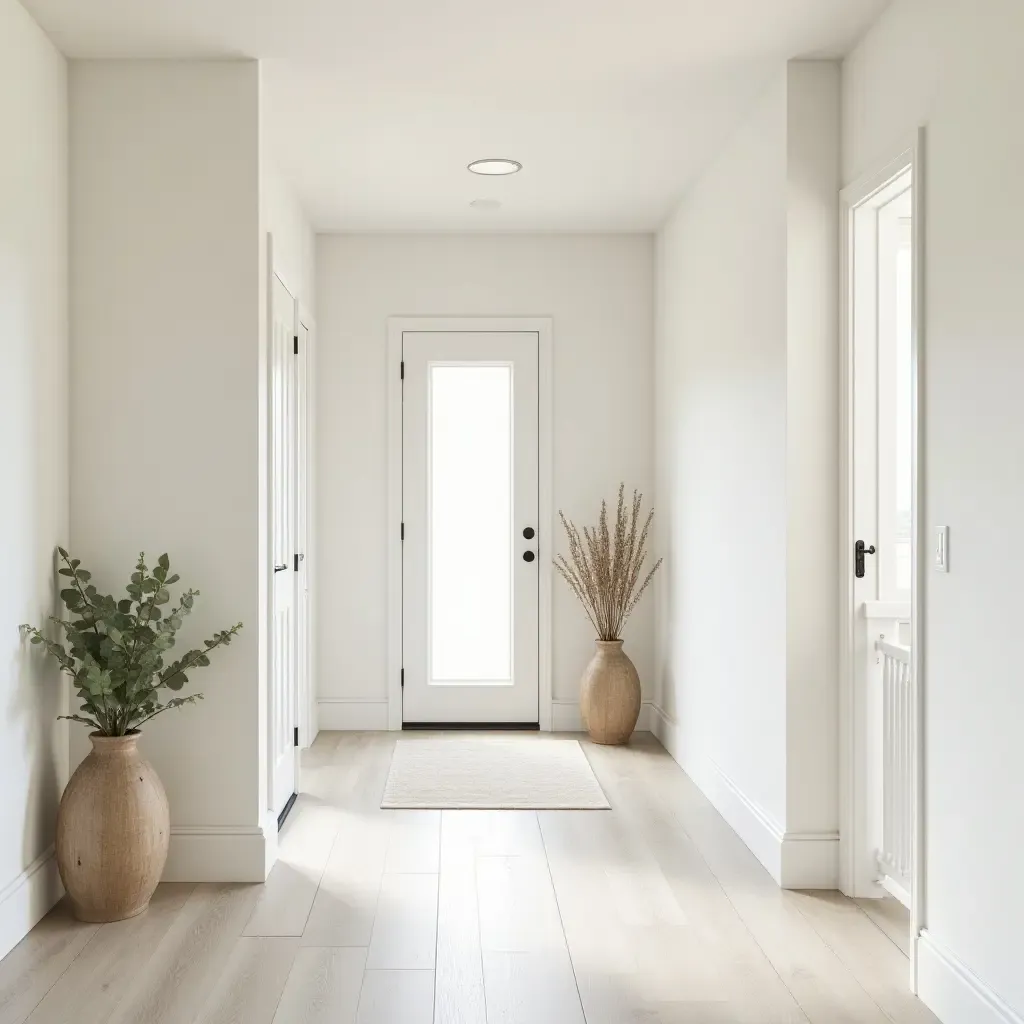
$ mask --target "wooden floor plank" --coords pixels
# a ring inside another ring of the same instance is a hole
[[[382,879],[380,892],[367,961],[367,970],[428,970],[432,972],[435,964],[438,883],[437,875],[421,874],[385,874]]]
[[[439,859],[441,812],[437,810],[396,810],[394,815],[384,873],[393,874],[404,874],[421,873],[436,874],[439,869]]]
[[[262,889],[252,915],[244,931],[245,936],[300,936],[303,932],[342,821],[340,809],[311,802],[308,797],[300,796],[280,838],[279,857]]]
[[[259,886],[235,884],[203,884],[197,886],[154,951],[146,966],[137,977],[134,985],[111,1017],[111,1024],[191,1024],[224,970],[238,942],[258,896]]]
[[[548,949],[540,952],[485,950],[483,955],[488,1024],[586,1024],[568,952]]]
[[[0,963],[0,1024],[22,1024],[98,931],[99,925],[81,923],[74,920],[69,902],[65,897]]]
[[[222,972],[200,1012],[195,1019],[195,1024],[272,1024],[280,998],[283,992],[299,947],[297,938],[279,937],[242,937],[236,944]]]
[[[521,850],[523,842],[519,835],[523,824],[538,837],[535,815],[509,817],[497,811],[450,811],[442,812],[437,943],[434,998],[434,1024],[487,1024],[477,891],[476,860],[482,851],[492,854]]]
[[[302,947],[298,951],[272,1024],[354,1024],[363,980],[366,957],[366,949],[342,948]]]
[[[132,980],[147,964],[194,889],[194,885],[186,883],[165,883],[157,887],[147,912],[129,920],[101,926],[28,1018],[28,1024],[105,1024],[128,991]]]
[[[900,902],[890,896],[878,899],[854,899],[855,903],[872,921],[900,950],[907,958],[909,955],[911,930],[909,912]]]
[[[422,970],[366,970],[364,978],[357,1015],[357,1024],[431,1024],[433,1009],[433,972]]]

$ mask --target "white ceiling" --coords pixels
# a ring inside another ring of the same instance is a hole
[[[888,0],[23,0],[60,48],[70,56],[247,56],[264,58],[265,127],[271,150],[318,230],[649,230],[658,226],[691,175],[699,168],[781,61],[794,56],[841,56],[879,13]],[[466,163],[485,156],[509,156],[525,164],[519,175],[488,180],[467,173]],[[475,198],[498,199],[498,211],[469,207]]]

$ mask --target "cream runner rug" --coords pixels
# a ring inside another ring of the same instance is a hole
[[[381,804],[381,808],[488,809],[606,809],[610,806],[578,740],[532,733],[469,734],[456,732],[441,736],[404,737],[397,740]]]

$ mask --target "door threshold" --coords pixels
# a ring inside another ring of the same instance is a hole
[[[278,816],[278,830],[280,831],[284,824],[297,799],[297,795],[294,791],[289,797],[284,807]]]
[[[539,723],[531,723],[457,722],[403,722],[402,731],[428,730],[443,731],[539,731]]]

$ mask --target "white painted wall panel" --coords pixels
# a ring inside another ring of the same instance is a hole
[[[200,705],[162,716],[147,726],[141,747],[164,781],[171,805],[172,827],[259,827],[265,803],[259,757],[263,722],[258,636],[264,607],[260,592],[260,336],[262,328],[257,64],[253,62],[92,61],[71,64],[72,398],[72,548],[94,572],[99,587],[122,588],[140,549],[154,558],[166,549],[184,583],[202,590],[187,631],[194,640],[240,620],[246,627],[230,648],[217,651],[211,668],[195,673],[192,686],[207,696]],[[83,731],[77,730],[73,750],[79,756],[86,750]]]
[[[45,867],[30,878],[24,874],[53,844],[57,802],[67,773],[67,728],[55,720],[66,705],[58,672],[18,632],[20,622],[40,624],[57,611],[53,549],[68,540],[67,63],[16,0],[0,0],[0,139],[4,140],[0,169],[0,475],[3,485],[0,507],[0,565],[4,566],[0,595],[0,957],[28,930],[55,894],[55,873]]]
[[[319,686],[319,697],[386,700],[386,420],[385,397],[386,321],[389,316],[550,316],[554,318],[554,504],[579,521],[594,521],[602,496],[614,501],[619,480],[653,498],[652,291],[653,246],[651,236],[474,235],[364,236],[321,235],[317,247],[318,392]],[[554,580],[554,696],[574,700],[580,675],[592,651],[591,629],[568,589]],[[652,681],[653,602],[645,599],[626,629],[627,647],[648,689]]]
[[[684,764],[711,761],[739,790],[782,825],[786,809],[786,303],[787,299],[786,142],[787,92],[781,73],[688,193],[659,235],[658,258],[657,426],[658,498],[667,564],[660,591],[658,702],[678,725]]]

